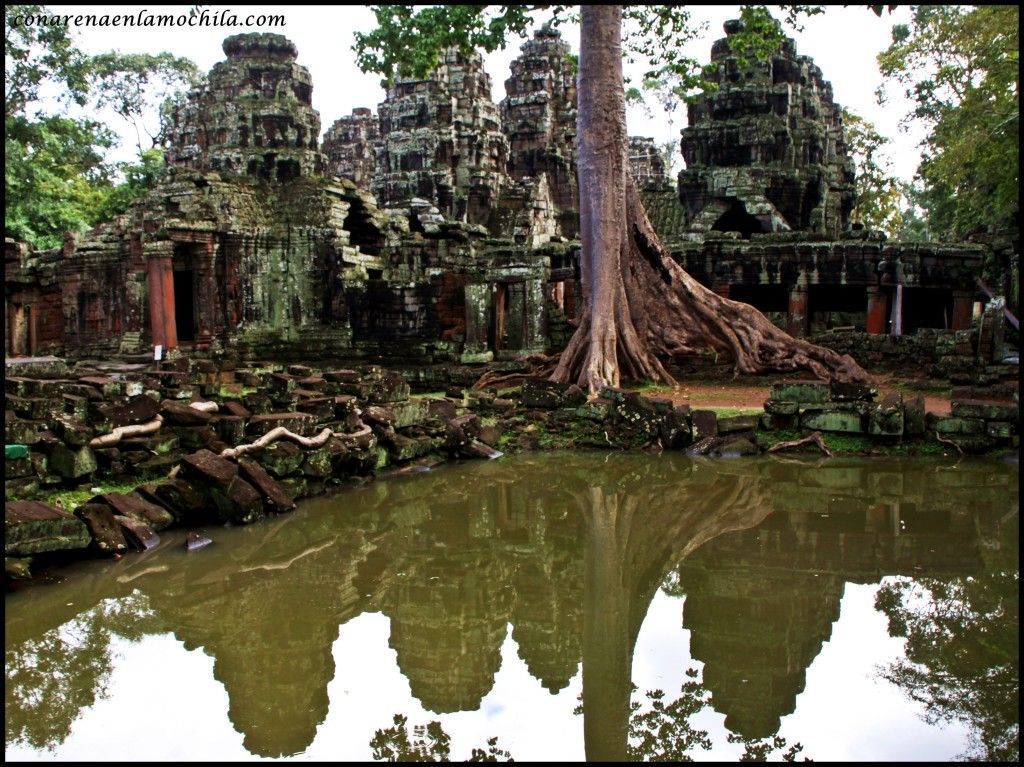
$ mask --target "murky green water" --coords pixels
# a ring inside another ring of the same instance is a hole
[[[467,759],[474,748],[523,761],[677,757],[735,760],[746,751],[778,759],[793,751],[816,760],[943,760],[969,755],[1014,758],[1019,735],[1018,576],[1018,484],[1016,464],[839,460],[806,465],[776,460],[695,461],[675,455],[527,455],[394,478],[303,505],[298,513],[246,528],[206,530],[217,545],[187,554],[181,534],[166,533],[159,548],[122,561],[78,565],[65,581],[8,594],[6,601],[6,758],[217,760],[291,756],[335,760],[425,755]]]

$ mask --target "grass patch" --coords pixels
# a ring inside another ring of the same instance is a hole
[[[66,511],[71,512],[88,501],[96,495],[110,493],[128,493],[134,490],[139,486],[158,478],[150,475],[144,475],[138,479],[125,483],[103,482],[97,484],[88,489],[67,490],[54,492],[42,498],[44,502],[62,508]]]

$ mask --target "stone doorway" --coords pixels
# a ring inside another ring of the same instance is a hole
[[[195,318],[194,285],[194,271],[190,269],[176,270],[173,274],[174,301],[176,334],[178,342],[194,342],[196,325]]]

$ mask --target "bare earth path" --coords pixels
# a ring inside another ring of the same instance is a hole
[[[678,387],[661,387],[643,390],[644,396],[670,398],[675,404],[688,404],[694,409],[712,409],[761,410],[764,402],[769,396],[772,383],[788,379],[782,376],[776,377],[767,376],[755,379],[748,377],[735,381],[681,382]],[[935,390],[921,391],[910,388],[900,382],[892,381],[890,377],[879,375],[876,379],[880,398],[890,391],[897,390],[902,391],[904,397],[920,395],[925,396],[925,411],[946,414],[950,414],[950,391]]]

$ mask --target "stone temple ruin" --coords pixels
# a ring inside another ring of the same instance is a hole
[[[19,242],[6,241],[6,349],[9,356],[55,353],[81,357],[152,354],[155,346],[186,353],[254,359],[364,361],[422,370],[501,360],[559,348],[567,341],[582,300],[578,268],[578,196],[575,163],[576,87],[569,45],[546,27],[524,44],[505,84],[506,97],[495,105],[480,55],[449,51],[427,80],[399,79],[374,113],[362,107],[333,123],[320,142],[320,116],[312,107],[312,83],[293,43],[276,34],[243,34],[224,40],[225,57],[173,112],[165,136],[167,172],[156,188],[133,203],[128,213],[50,251],[33,252]],[[924,329],[927,349],[906,344],[907,353],[939,363],[954,350],[935,341],[941,334],[970,329],[984,247],[975,244],[893,243],[849,224],[854,178],[837,106],[820,70],[787,39],[769,61],[741,66],[728,46],[739,22],[730,22],[711,51],[717,89],[691,104],[681,146],[686,165],[674,187],[651,139],[630,139],[630,165],[653,223],[675,259],[714,291],[753,304],[797,337],[831,332],[825,343],[846,352],[866,333],[886,341]]]

